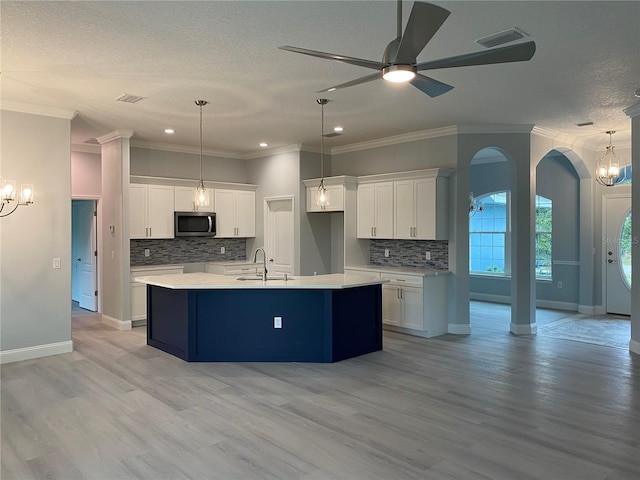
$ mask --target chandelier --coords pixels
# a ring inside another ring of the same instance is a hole
[[[0,218],[8,216],[15,212],[19,206],[27,206],[33,203],[34,193],[33,185],[29,184],[21,184],[20,195],[16,203],[16,183],[16,182],[12,180],[4,179],[0,176]],[[3,212],[6,206],[10,205],[13,202],[15,202],[14,208],[7,212]]]
[[[595,177],[597,182],[604,186],[610,187],[625,182],[628,170],[626,161],[615,154],[614,147],[612,144],[611,138],[615,131],[608,131],[606,132],[609,136],[609,144],[606,148],[606,152],[596,163],[596,168]]]

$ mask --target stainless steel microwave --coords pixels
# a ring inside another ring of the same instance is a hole
[[[185,236],[210,236],[212,237],[216,235],[216,214],[212,212],[175,212],[174,225],[176,237]]]

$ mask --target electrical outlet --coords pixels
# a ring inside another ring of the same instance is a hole
[[[430,251],[426,251],[425,254],[425,260],[431,260],[431,256]]]
[[[557,287],[558,289],[562,289],[563,287],[563,283],[560,281],[557,282]]]
[[[226,249],[223,245],[220,249],[220,253],[223,254],[225,254],[226,253]]]
[[[150,249],[144,249],[144,255],[145,257],[149,257],[150,255]]]
[[[388,257],[390,256],[390,252],[389,249],[385,249],[384,252],[384,257]]]
[[[275,316],[274,319],[274,328],[279,329],[283,328],[282,327],[282,317],[278,316]]]

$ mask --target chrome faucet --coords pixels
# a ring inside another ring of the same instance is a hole
[[[265,251],[263,247],[258,247],[255,251],[254,253],[253,262],[257,264],[257,256],[259,251],[261,251],[263,255],[263,266],[262,275],[263,280],[267,280],[267,273],[268,273],[266,265],[266,255]]]

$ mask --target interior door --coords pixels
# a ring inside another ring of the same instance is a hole
[[[294,204],[293,197],[289,198],[265,199],[266,205],[265,226],[266,252],[268,261],[267,266],[269,273],[281,273],[294,274]]]
[[[96,209],[95,201],[83,201],[78,203],[78,207],[73,211],[77,214],[75,221],[77,228],[77,256],[75,260],[77,271],[77,282],[79,294],[79,306],[84,309],[92,311],[97,311],[97,279],[96,270],[97,266],[96,221],[96,217],[94,213]]]
[[[630,315],[631,311],[631,196],[615,197],[605,197],[605,211],[606,232],[603,241],[603,247],[605,263],[606,293],[606,312],[615,314]]]

